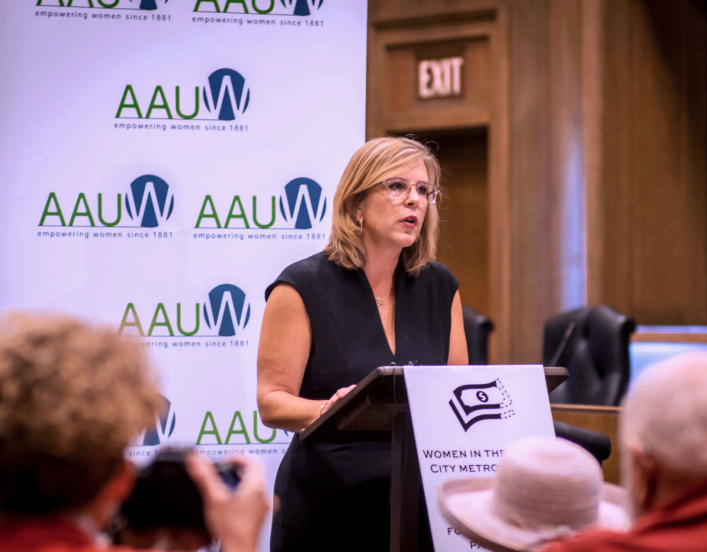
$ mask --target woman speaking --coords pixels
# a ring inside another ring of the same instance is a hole
[[[446,267],[434,261],[436,250],[440,170],[438,161],[426,146],[411,139],[386,137],[369,141],[350,159],[335,193],[331,239],[323,252],[288,266],[266,290],[266,303],[258,354],[258,404],[262,421],[269,426],[300,433],[376,367],[393,364],[444,365],[469,363],[457,280]],[[303,442],[295,435],[278,471],[274,488],[282,504],[273,521],[271,544],[272,551],[367,550],[389,550],[390,443],[318,444]]]

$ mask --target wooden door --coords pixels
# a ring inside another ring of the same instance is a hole
[[[487,316],[491,315],[489,280],[489,227],[488,134],[485,128],[441,131],[418,135],[421,140],[435,144],[442,171],[442,186],[443,196],[440,203],[440,234],[438,244],[438,261],[448,266],[460,282],[460,291],[463,304],[474,308]]]

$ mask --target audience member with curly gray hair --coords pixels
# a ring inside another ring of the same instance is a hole
[[[100,531],[132,489],[136,470],[123,456],[124,449],[151,423],[163,404],[157,390],[155,374],[140,344],[119,337],[115,329],[91,325],[66,316],[13,313],[0,318],[0,551],[90,551],[102,549],[98,542]],[[220,480],[213,466],[194,454],[187,460],[187,468],[202,495],[206,522],[211,534],[221,539],[223,551],[236,552],[255,550],[258,532],[268,507],[259,466],[242,460],[243,478],[236,492],[230,492]]]

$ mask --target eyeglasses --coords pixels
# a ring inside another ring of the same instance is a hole
[[[388,194],[391,199],[406,198],[410,192],[410,189],[414,187],[421,198],[426,199],[428,203],[435,203],[439,193],[439,188],[425,182],[419,182],[416,184],[412,184],[406,180],[397,178],[393,178],[374,184],[384,186]]]

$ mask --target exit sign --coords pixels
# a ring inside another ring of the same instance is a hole
[[[463,57],[450,57],[448,58],[422,60],[418,62],[418,93],[420,98],[425,100],[428,99],[462,96],[462,69],[464,61]]]

